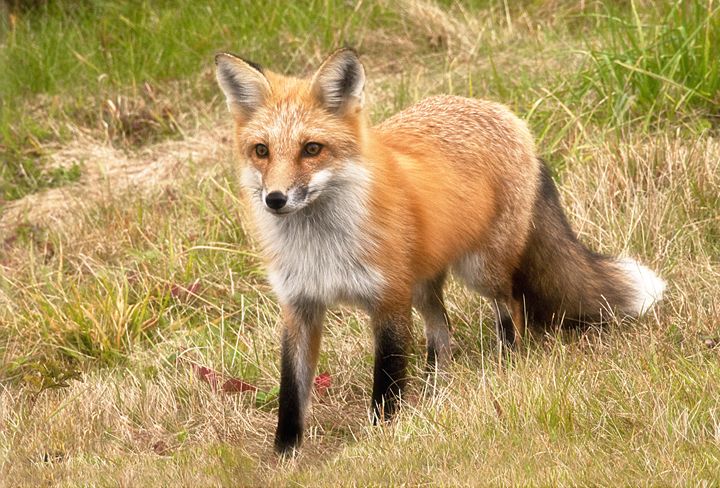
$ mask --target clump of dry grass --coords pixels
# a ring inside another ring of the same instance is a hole
[[[6,204],[0,217],[0,239],[9,238],[18,226],[24,224],[65,227],[70,221],[82,215],[84,206],[86,211],[102,201],[122,196],[128,193],[143,194],[150,192],[161,192],[172,186],[189,173],[209,174],[218,161],[228,157],[230,145],[229,135],[220,135],[214,130],[199,130],[191,136],[179,141],[165,141],[133,151],[124,150],[88,137],[77,138],[71,143],[53,152],[48,158],[49,167],[67,167],[73,164],[81,164],[83,169],[81,179],[76,184],[48,190],[42,193],[29,195],[22,199]]]
[[[181,132],[182,128],[177,119],[179,115],[176,103],[171,98],[165,97],[158,93],[149,83],[145,82],[140,97],[131,98],[118,95],[105,101],[102,106],[102,123],[108,139],[131,145],[145,144],[155,139],[162,139]]]

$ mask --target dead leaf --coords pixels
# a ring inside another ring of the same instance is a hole
[[[257,387],[238,378],[228,377],[208,367],[197,364],[193,362],[187,361],[196,375],[200,380],[210,385],[213,392],[233,393],[250,392],[254,392],[259,391]],[[186,361],[180,360],[185,363]]]
[[[170,290],[170,294],[173,298],[186,301],[198,295],[200,291],[200,280],[196,279],[195,281],[189,284],[173,284]]]

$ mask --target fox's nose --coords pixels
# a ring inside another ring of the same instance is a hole
[[[278,210],[282,208],[286,205],[287,201],[287,195],[279,191],[272,191],[266,195],[265,200],[266,205],[271,209]]]

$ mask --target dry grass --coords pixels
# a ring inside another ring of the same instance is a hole
[[[272,453],[279,342],[278,308],[265,279],[255,242],[247,235],[225,126],[210,118],[205,129],[185,130],[185,137],[132,149],[92,127],[84,137],[51,153],[51,164],[84,163],[83,177],[72,185],[32,195],[4,207],[0,221],[0,486],[321,485],[711,485],[720,479],[720,327],[720,143],[711,132],[689,135],[682,129],[649,134],[629,126],[617,131],[582,116],[587,107],[561,98],[563,92],[541,89],[543,67],[525,55],[535,47],[548,59],[574,59],[553,51],[578,41],[564,34],[555,39],[538,28],[538,16],[492,4],[485,15],[423,2],[403,2],[408,32],[375,31],[378,36],[396,36],[403,56],[416,56],[408,66],[379,51],[367,56],[376,118],[430,93],[441,91],[503,95],[485,69],[528,77],[507,83],[507,102],[521,106],[543,135],[543,150],[562,163],[561,194],[576,231],[595,250],[638,257],[669,281],[667,299],[638,323],[611,324],[603,329],[534,337],[509,366],[498,362],[489,306],[453,281],[447,297],[457,350],[450,374],[427,388],[422,373],[422,326],[417,321],[411,384],[401,416],[390,425],[372,428],[367,420],[372,360],[371,335],[364,315],[342,308],[328,319],[319,369],[333,375],[330,390],[316,395],[304,449],[296,460],[280,462]],[[218,394],[192,372],[190,360],[257,384],[262,394]],[[427,53],[401,42],[432,42],[437,34],[443,41]],[[537,12],[573,9],[560,2],[544,2]],[[492,38],[498,51],[490,58],[479,53]],[[573,72],[574,63],[553,66]],[[550,113],[539,120],[540,105]]]
[[[498,365],[486,307],[476,297],[453,283],[448,301],[459,349],[450,380],[431,397],[421,395],[422,376],[415,372],[407,408],[395,424],[376,429],[367,425],[365,409],[370,382],[371,346],[364,318],[346,312],[332,318],[327,328],[320,369],[331,371],[334,383],[328,395],[317,397],[304,452],[294,463],[278,465],[270,450],[275,414],[271,406],[259,409],[251,395],[216,395],[174,359],[177,352],[236,375],[244,362],[255,365],[254,381],[267,391],[277,382],[277,310],[261,276],[231,279],[231,263],[221,255],[201,276],[204,290],[222,291],[225,298],[217,301],[209,291],[174,319],[193,323],[193,312],[205,315],[193,327],[170,327],[149,347],[136,345],[118,367],[86,370],[66,387],[38,392],[34,384],[6,386],[0,401],[0,425],[4,480],[60,481],[71,484],[221,484],[283,483],[289,479],[305,484],[341,484],[351,479],[361,485],[399,479],[408,484],[465,484],[471,471],[482,484],[673,484],[714,480],[718,475],[720,420],[718,354],[704,342],[717,339],[719,264],[706,240],[720,227],[717,214],[702,205],[703,193],[718,188],[720,146],[710,137],[690,144],[679,139],[631,137],[619,143],[591,141],[571,154],[563,180],[563,195],[575,226],[592,246],[607,252],[633,254],[657,269],[671,283],[667,300],[650,316],[635,324],[620,324],[605,330],[537,338],[510,369]],[[79,254],[99,274],[107,267],[101,256],[123,247],[124,233],[134,233],[133,205],[122,199],[121,221],[93,222],[97,229],[76,238],[65,236],[64,267]],[[33,306],[18,299],[21,289],[9,289],[17,328],[30,326],[22,318]],[[148,269],[134,286],[152,288],[164,279]],[[250,289],[244,302],[232,304],[226,302],[231,287]],[[51,276],[54,293],[67,293],[68,278]],[[189,208],[173,232],[187,232],[182,220],[195,218]],[[98,232],[107,236],[87,246],[88,235]],[[143,203],[160,220],[166,210]],[[91,288],[96,278],[84,272]],[[224,194],[225,188],[213,185],[213,191]],[[186,257],[177,249],[181,268]]]
[[[91,209],[100,203],[130,193],[143,194],[150,192],[160,193],[193,171],[207,173],[218,159],[226,158],[231,145],[229,131],[217,127],[212,130],[200,130],[182,140],[162,142],[134,151],[115,147],[111,144],[88,137],[79,137],[69,144],[53,151],[48,157],[47,165],[54,168],[66,168],[79,163],[83,169],[81,179],[74,184],[31,195],[6,204],[0,217],[0,240],[6,239],[13,234],[19,225],[55,227],[66,227],[85,210]]]

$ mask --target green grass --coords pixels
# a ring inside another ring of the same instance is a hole
[[[96,2],[45,2],[1,20],[0,73],[0,307],[0,486],[34,485],[388,485],[648,485],[713,484],[718,478],[720,412],[717,357],[720,267],[720,146],[717,141],[719,7],[709,2],[585,2],[551,0],[454,2],[352,3],[336,1],[257,2]],[[224,106],[212,75],[212,53],[227,48],[282,72],[307,73],[332,48],[346,43],[358,46],[367,68],[371,117],[377,121],[432,93],[453,93],[500,100],[525,117],[537,135],[539,152],[554,165],[568,215],[582,239],[599,252],[637,256],[669,281],[668,297],[652,314],[636,323],[534,338],[510,366],[498,363],[491,310],[483,300],[452,281],[447,299],[457,350],[450,374],[430,396],[423,389],[423,327],[417,320],[407,405],[393,424],[374,428],[367,421],[373,350],[367,318],[345,307],[329,314],[318,371],[332,374],[332,387],[315,398],[304,450],[297,460],[281,463],[272,454],[279,358],[279,313],[248,218],[241,205]],[[221,395],[193,374],[192,361],[259,386],[258,394]]]
[[[720,8],[710,0],[695,2],[675,2],[657,7],[657,15],[641,15],[635,3],[631,2],[631,17],[607,16],[605,29],[601,31],[604,37],[602,47],[589,49],[590,61],[583,75],[585,86],[579,91],[584,96],[591,95],[599,113],[613,125],[640,124],[646,128],[653,124],[666,124],[668,120],[675,123],[692,118],[689,122],[696,130],[716,126],[720,117]]]
[[[368,22],[380,23],[389,10],[379,7],[366,8],[358,14],[348,3],[331,0],[309,0],[301,3],[273,1],[260,4],[252,1],[222,2],[203,4],[188,1],[72,2],[50,2],[37,11],[19,17],[13,29],[4,33],[6,45],[2,58],[3,66],[15,68],[5,73],[0,88],[2,95],[23,96],[30,94],[85,93],[105,87],[137,86],[146,81],[153,82],[181,79],[198,72],[210,64],[214,52],[224,49],[238,52],[259,62],[267,62],[271,52],[274,65],[282,68],[296,64],[295,54],[307,43],[305,33],[314,32],[313,46],[326,50],[335,45],[353,41],[352,32],[359,30]]]

